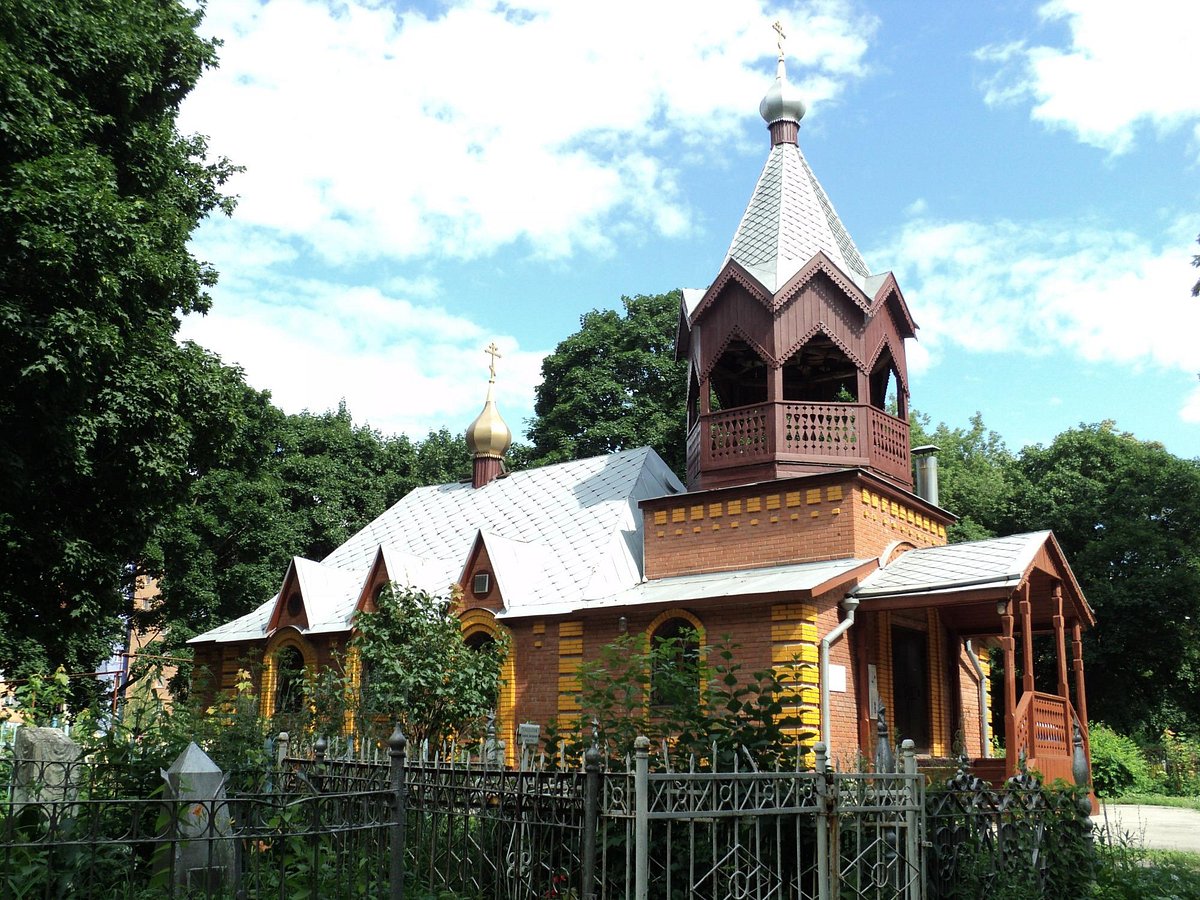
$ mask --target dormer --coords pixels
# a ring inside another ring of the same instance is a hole
[[[776,80],[759,108],[771,134],[771,150],[718,276],[705,292],[684,292],[676,354],[689,360],[688,423],[688,489],[693,490],[750,483],[836,469],[864,468],[909,491],[912,487],[908,417],[909,395],[904,343],[917,330],[892,273],[872,274],[800,150],[796,139],[805,109],[788,84],[781,53]]]

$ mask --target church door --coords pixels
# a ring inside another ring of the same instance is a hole
[[[893,626],[892,639],[894,712],[895,731],[893,737],[897,744],[908,738],[914,742],[917,754],[929,754],[931,746],[931,736],[928,688],[929,672],[927,636],[924,632]]]

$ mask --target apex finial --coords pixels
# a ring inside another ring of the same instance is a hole
[[[776,20],[772,26],[777,35],[778,59],[782,61],[785,57],[784,48],[784,40],[787,38],[780,20]]]
[[[489,372],[490,374],[489,381],[494,383],[496,374],[495,367],[495,360],[503,357],[494,341],[493,341],[485,348],[484,352],[491,357],[489,365]]]

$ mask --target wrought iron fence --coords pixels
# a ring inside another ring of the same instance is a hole
[[[630,757],[602,770],[600,752],[593,748],[579,768],[563,769],[561,760],[526,759],[520,769],[505,768],[495,753],[411,754],[398,732],[387,749],[346,749],[335,757],[325,741],[303,754],[280,740],[277,765],[254,792],[215,793],[202,799],[122,798],[119,773],[82,761],[40,764],[12,781],[0,811],[0,895],[7,897],[97,897],[236,896],[403,897],[444,890],[462,898],[724,898],[822,900],[829,898],[973,898],[1025,880],[1042,896],[1077,896],[1047,859],[1077,852],[1085,870],[1086,820],[1074,796],[1045,790],[1027,775],[999,790],[961,773],[943,788],[926,790],[909,743],[901,755],[901,772],[845,773],[832,770],[820,744],[811,770],[800,760],[762,772],[748,755],[718,767],[711,758],[674,760],[666,746],[652,756],[643,737]]]

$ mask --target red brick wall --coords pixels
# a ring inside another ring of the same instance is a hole
[[[843,558],[869,558],[879,555],[893,540],[905,540],[920,548],[946,543],[945,528],[951,521],[909,494],[851,471],[659,498],[643,503],[646,578],[653,579],[679,575]]]

